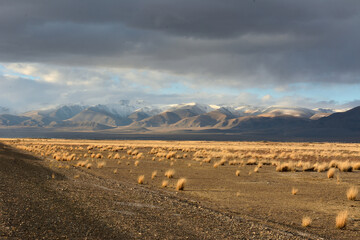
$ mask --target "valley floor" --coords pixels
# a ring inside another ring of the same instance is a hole
[[[359,224],[360,222],[359,201],[348,201],[344,195],[348,186],[360,184],[359,171],[341,173],[341,181],[337,183],[335,179],[326,179],[326,173],[308,172],[275,172],[274,166],[263,165],[257,173],[253,172],[254,166],[250,165],[240,166],[226,165],[214,168],[212,164],[200,164],[189,157],[175,160],[158,159],[154,160],[149,153],[151,144],[158,146],[165,143],[158,141],[144,144],[135,143],[133,148],[145,154],[135,167],[135,160],[124,151],[120,152],[124,160],[105,159],[105,167],[96,167],[103,159],[93,159],[87,160],[94,166],[89,169],[75,166],[76,161],[57,161],[50,158],[31,155],[21,150],[15,149],[10,145],[20,144],[17,140],[4,140],[6,144],[0,144],[0,238],[19,239],[356,239],[360,238]],[[337,212],[344,209],[349,210],[350,221],[345,229],[341,230],[334,227]],[[117,142],[55,141],[47,143],[61,146],[84,147],[93,144],[113,144]],[[161,188],[161,182],[165,179],[164,172],[170,168],[175,170],[175,175],[170,180],[167,188]],[[176,181],[181,177],[186,177],[188,183],[183,191],[175,191]],[[306,215],[314,219],[311,227],[305,228],[301,227],[301,218]],[[137,184],[137,177],[145,174],[145,184]],[[297,195],[290,195],[293,185],[300,190]],[[157,170],[157,175],[152,181],[150,177],[153,170]],[[235,176],[235,170],[239,170],[239,176]],[[177,146],[175,142],[165,144]],[[96,152],[105,155],[104,151]],[[45,145],[47,140],[42,140]]]

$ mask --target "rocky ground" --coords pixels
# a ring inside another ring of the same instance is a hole
[[[166,191],[137,184],[130,181],[112,179],[74,168],[64,170],[49,168],[45,161],[14,149],[6,145],[0,144],[0,239],[7,239],[321,239],[322,237],[308,232],[282,225],[249,217],[218,209],[212,205],[197,200],[193,197],[182,192]]]

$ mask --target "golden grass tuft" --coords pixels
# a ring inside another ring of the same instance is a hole
[[[157,175],[157,171],[153,171],[151,177],[151,179],[154,179]]]
[[[333,178],[335,173],[336,168],[335,170],[335,168],[330,168],[327,173],[327,177],[329,178]]]
[[[298,189],[294,187],[293,186],[291,193],[293,194],[291,195],[296,195],[298,193]]]
[[[360,170],[360,162],[354,162],[352,165],[353,170]]]
[[[145,176],[144,175],[140,175],[137,180],[138,184],[144,184],[144,180]]]
[[[93,164],[89,163],[87,165],[86,163],[86,168],[89,169],[93,166],[91,165]]]
[[[356,199],[358,192],[358,188],[355,186],[353,186],[349,188],[346,193],[348,201],[349,200],[355,201],[354,200]]]
[[[289,162],[287,163],[282,163],[279,165],[277,165],[276,170],[278,172],[283,172],[294,171],[295,169],[295,164],[293,162]]]
[[[348,211],[342,211],[341,213],[340,211],[336,217],[336,228],[341,229],[345,228],[346,226],[348,215]]]
[[[139,164],[139,161],[135,161],[134,164],[136,166],[140,165]]]
[[[80,175],[74,175],[74,179],[76,179],[80,178]]]
[[[162,182],[162,186],[163,188],[167,187],[169,182],[167,180],[163,180]]]
[[[340,171],[345,172],[351,172],[352,170],[352,166],[350,162],[348,161],[344,161],[346,162],[342,162],[338,163],[338,167]]]
[[[236,170],[235,174],[236,176],[240,176],[240,170]]]
[[[257,166],[254,168],[254,172],[257,173],[259,172],[259,167]]]
[[[185,186],[186,180],[185,178],[180,178],[177,183],[176,185],[176,189],[177,191],[181,191],[184,190]]]
[[[113,172],[115,174],[117,174],[118,170],[116,169],[114,169]]]
[[[102,161],[103,162],[98,162],[97,164],[97,168],[103,168],[106,164],[106,162]]]
[[[174,169],[170,169],[166,171],[164,175],[169,178],[173,178],[174,174],[175,174],[175,170]]]
[[[311,218],[307,216],[306,216],[302,218],[302,225],[303,227],[307,227],[310,226],[310,225],[312,222]]]

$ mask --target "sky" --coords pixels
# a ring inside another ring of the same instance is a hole
[[[0,112],[8,109],[19,112],[34,109],[43,109],[66,104],[82,104],[86,105],[115,103],[123,99],[142,100],[151,104],[166,104],[195,102],[213,104],[250,105],[267,106],[274,105],[316,108],[348,108],[360,105],[360,2],[356,0],[223,0],[121,0],[54,1],[38,0],[1,0],[0,5]]]

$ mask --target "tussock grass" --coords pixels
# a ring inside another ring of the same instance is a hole
[[[327,177],[329,178],[333,178],[335,173],[336,168],[335,170],[335,168],[330,168],[327,173]]]
[[[279,172],[283,172],[294,171],[295,169],[295,164],[292,162],[288,162],[286,163],[282,163],[276,167],[276,171]]]
[[[352,166],[350,162],[348,161],[344,161],[346,162],[340,162],[338,165],[339,170],[343,172],[351,172],[352,170]]]
[[[302,218],[302,226],[305,227],[311,226],[309,225],[312,223],[312,219],[310,217],[306,216]]]
[[[360,170],[360,162],[354,162],[352,165],[353,170]]]
[[[341,229],[345,228],[347,223],[348,213],[348,211],[342,211],[341,213],[340,211],[336,217],[336,222],[335,224],[336,228]]]
[[[115,174],[117,174],[118,170],[116,169],[114,169],[113,172]]]
[[[358,192],[358,188],[355,186],[353,186],[349,188],[346,193],[348,201],[349,200],[355,201],[354,200],[356,199]]]
[[[76,179],[80,178],[80,175],[74,175],[74,179]]]
[[[173,178],[174,174],[175,174],[175,170],[174,169],[170,169],[166,171],[164,175],[168,178]]]
[[[136,166],[140,165],[139,164],[139,161],[135,161],[134,164]]]
[[[103,168],[106,164],[106,162],[102,161],[103,162],[98,162],[97,164],[97,168]]]
[[[176,190],[179,191],[184,190],[185,186],[186,180],[185,178],[180,178],[177,183],[176,186]]]
[[[298,189],[294,187],[293,186],[291,193],[292,195],[296,195],[298,193]]]
[[[138,184],[144,184],[144,180],[145,176],[144,175],[140,175],[137,180]]]
[[[90,163],[86,164],[86,168],[89,169],[93,168],[92,167],[92,165],[93,164]]]
[[[235,174],[236,176],[240,176],[240,170],[236,170]]]
[[[169,182],[167,180],[163,180],[162,182],[162,186],[163,188],[167,187]]]
[[[157,171],[153,171],[151,177],[151,179],[154,179],[157,175]]]

